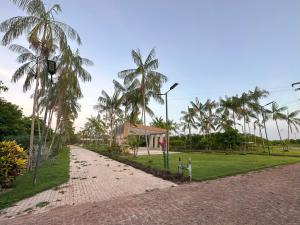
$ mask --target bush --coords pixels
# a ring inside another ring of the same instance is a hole
[[[175,140],[170,139],[170,150],[176,150],[174,151],[179,150],[184,150],[185,146],[185,141],[178,139],[173,139]]]
[[[19,175],[20,175],[22,169],[25,167],[26,163],[26,154],[23,148],[22,148],[18,145],[17,145],[15,141],[2,141],[4,142],[0,142],[0,189],[10,187],[15,178]]]
[[[30,136],[29,134],[25,134],[25,135],[6,136],[4,137],[2,141],[16,141],[21,147],[25,149],[29,149],[30,145]],[[34,139],[34,143],[37,144],[38,144],[38,136],[35,136]]]

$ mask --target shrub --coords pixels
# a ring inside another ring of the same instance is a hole
[[[174,151],[179,150],[181,150],[185,148],[185,142],[183,140],[177,139],[178,140],[174,139],[175,140],[170,139],[170,149],[172,150],[176,150]]]
[[[4,142],[0,142],[0,189],[10,187],[15,178],[19,175],[26,164],[26,154],[23,148],[22,148],[18,145],[17,145],[15,141],[2,141]]]

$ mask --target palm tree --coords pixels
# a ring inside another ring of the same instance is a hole
[[[273,102],[275,103],[272,103],[271,108],[272,119],[275,121],[278,133],[280,140],[281,144],[282,143],[282,139],[278,124],[278,120],[286,120],[286,116],[283,112],[287,110],[287,107],[279,107],[277,103]]]
[[[26,34],[28,40],[32,47],[37,53],[33,54],[26,49],[19,46],[14,45],[10,47],[11,50],[16,51],[21,54],[17,59],[22,63],[24,63],[16,72],[13,80],[17,81],[23,73],[28,73],[24,86],[25,90],[30,87],[33,77],[36,78],[36,85],[34,95],[32,123],[30,141],[28,169],[31,169],[32,156],[35,113],[37,112],[37,92],[39,85],[39,80],[41,76],[40,71],[44,71],[42,66],[53,52],[55,48],[56,43],[58,43],[61,51],[65,49],[67,45],[67,37],[75,39],[79,45],[81,42],[80,37],[74,29],[66,24],[55,20],[55,14],[61,12],[61,9],[59,5],[53,5],[47,12],[43,0],[11,0],[27,14],[26,16],[17,16],[6,20],[0,24],[0,32],[4,32],[2,43],[5,46],[9,44],[14,40],[24,34]],[[34,63],[37,68],[32,68]]]
[[[137,99],[142,101],[142,116],[144,125],[146,125],[146,106],[151,98],[156,100],[161,103],[163,103],[163,100],[161,96],[156,94],[160,93],[162,84],[167,81],[167,77],[164,75],[156,71],[158,68],[159,63],[157,58],[155,58],[155,49],[151,50],[145,61],[144,62],[139,49],[135,50],[132,50],[131,54],[134,62],[136,65],[136,69],[130,69],[124,70],[118,73],[119,78],[124,79],[124,85],[129,85],[134,82],[139,82],[140,85],[139,90],[139,94],[142,97]],[[150,152],[149,152],[146,132],[145,130],[146,147],[147,146],[148,154],[150,157]]]
[[[203,132],[202,126],[202,122],[205,115],[205,105],[201,103],[197,97],[196,97],[194,102],[192,101],[190,102],[192,106],[192,107],[196,113],[195,112],[195,117],[198,121],[197,125],[199,126],[199,132],[200,134],[202,130]]]
[[[36,47],[41,44],[46,48],[42,48],[43,55],[48,55],[49,51],[51,51],[55,43],[59,43],[62,50],[67,46],[67,37],[71,39],[76,40],[78,44],[81,44],[81,40],[77,32],[73,28],[66,24],[55,19],[55,15],[61,12],[60,5],[56,4],[51,7],[47,10],[42,0],[11,0],[28,15],[24,16],[17,16],[6,20],[0,24],[0,31],[5,33],[2,39],[2,44],[5,46],[11,43],[15,39],[16,39],[25,33],[28,35],[28,39],[31,44]],[[43,44],[48,43],[45,45]]]
[[[53,58],[57,63],[57,71],[58,77],[57,81],[53,87],[52,95],[56,98],[55,102],[55,106],[56,116],[56,126],[52,141],[50,146],[50,150],[54,142],[55,137],[57,132],[61,134],[68,130],[67,127],[70,128],[71,124],[70,122],[74,120],[77,116],[77,112],[80,108],[77,102],[78,99],[82,97],[81,89],[79,84],[79,80],[86,82],[91,81],[91,74],[84,67],[93,65],[92,61],[86,58],[81,57],[78,50],[74,52],[68,46],[62,55]],[[51,92],[45,92],[49,94]],[[48,104],[52,102],[50,101]],[[70,121],[67,121],[69,119]]]
[[[195,114],[195,110],[193,110],[193,108],[188,107],[187,111],[181,111],[182,117],[181,116],[182,124],[182,128],[184,132],[187,130],[188,130],[188,134],[190,142],[190,149],[192,149],[191,136],[191,134],[192,128],[196,128],[195,119],[194,121]]]
[[[290,131],[291,133],[293,132],[292,127],[298,132],[298,127],[300,124],[300,119],[296,117],[300,116],[298,115],[300,114],[300,110],[298,110],[291,112],[292,113],[287,112],[286,119],[288,127],[288,143],[289,145],[290,137]],[[287,146],[287,151],[288,149],[288,144]]]
[[[178,127],[177,123],[172,120],[169,120],[167,124],[164,119],[161,117],[154,117],[151,123],[151,127],[152,126],[160,128],[167,129],[167,126],[170,132],[175,132],[176,134]]]
[[[217,129],[221,129],[225,130],[229,128],[228,126],[232,127],[233,124],[234,126],[234,121],[233,121],[229,118],[230,116],[230,111],[232,108],[232,98],[228,98],[226,95],[225,98],[220,98],[219,102],[218,107],[216,110],[216,113],[220,124],[217,127]]]
[[[8,89],[1,80],[0,82],[0,93],[3,92],[9,91],[8,90]]]
[[[99,139],[101,136],[105,135],[106,130],[104,122],[98,117],[89,117],[91,118],[87,118],[87,122],[85,123],[84,128],[81,132],[86,136],[89,138]]]
[[[23,92],[30,90],[32,84],[35,80],[35,88],[33,96],[33,105],[32,114],[30,139],[29,154],[27,168],[29,171],[32,167],[33,148],[34,134],[34,130],[36,117],[38,117],[38,97],[39,85],[41,82],[41,78],[45,78],[45,74],[47,74],[45,62],[40,59],[39,54],[39,48],[34,48],[32,45],[31,47],[34,51],[34,52],[24,47],[19,45],[14,44],[10,45],[9,49],[14,52],[19,54],[17,61],[22,64],[15,72],[12,77],[12,82],[17,82],[24,76],[26,76],[25,81],[23,85]],[[38,75],[43,74],[42,77]]]
[[[210,131],[213,130],[215,130],[214,123],[216,117],[215,116],[213,110],[218,106],[217,102],[213,100],[207,99],[207,100],[204,105],[204,108],[206,112],[206,115],[204,119],[206,133],[208,135],[210,135]]]
[[[110,127],[110,131],[111,135],[115,138],[115,134],[113,133],[114,129],[116,126],[116,121],[118,116],[122,115],[123,111],[121,108],[123,101],[123,96],[121,96],[121,92],[119,90],[115,90],[115,91],[112,96],[109,96],[103,89],[101,93],[103,95],[98,98],[98,104],[93,108],[97,109],[100,113],[106,112],[106,119],[109,120]],[[110,139],[110,141],[110,146],[112,143]]]
[[[232,112],[232,116],[234,123],[234,128],[237,129],[236,127],[237,123],[236,120],[237,118],[235,117],[240,117],[241,109],[240,111],[241,107],[241,102],[239,97],[237,96],[232,96],[231,99],[231,103],[230,108]]]

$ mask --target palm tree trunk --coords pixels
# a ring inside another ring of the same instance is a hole
[[[278,123],[276,118],[275,121],[277,129],[279,135],[280,141],[282,145],[284,151],[284,146],[283,146],[281,134],[279,128]]]
[[[146,109],[145,104],[145,94],[143,89],[143,122],[145,127],[146,125],[146,118],[145,107]],[[146,131],[146,128],[144,131],[145,136],[146,146],[149,158],[150,158],[150,152],[148,144],[148,139]]]
[[[52,121],[52,117],[54,112],[54,110],[51,110],[49,114],[48,122],[47,125],[48,123],[45,137],[44,143],[44,147],[46,147],[47,140],[48,136]]]
[[[289,146],[290,136],[290,126],[289,119],[287,119],[288,129],[288,135],[287,148],[287,152],[289,150]]]
[[[37,59],[36,72],[36,84],[34,94],[33,104],[32,117],[31,126],[30,139],[30,143],[28,159],[27,169],[28,171],[32,170],[32,166],[34,154],[33,155],[34,147],[34,137],[35,119],[37,111],[36,109],[37,107],[38,95],[37,95],[39,84],[39,68],[38,61]]]
[[[261,136],[263,148],[264,150],[264,140],[262,135],[261,126],[259,126],[260,138]]]
[[[191,127],[189,125],[189,134],[190,146],[190,150],[192,150],[192,146],[191,133]]]
[[[255,124],[253,124],[254,138],[254,144],[256,148],[256,128]]]

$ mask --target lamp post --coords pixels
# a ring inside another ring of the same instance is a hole
[[[261,106],[262,115],[264,124],[265,132],[266,139],[268,151],[269,156],[270,154],[270,149],[268,139],[266,126],[265,121],[266,120],[265,116],[264,107],[265,107],[275,102],[273,101],[268,103],[263,106]]]
[[[43,122],[43,128],[41,134],[41,136],[39,142],[39,146],[37,155],[35,168],[33,178],[33,185],[35,185],[39,166],[41,154],[43,141],[45,135],[47,118],[48,110],[48,105],[46,105],[45,110]],[[52,77],[56,72],[56,63],[55,61],[47,60],[47,68],[48,72],[51,76],[50,81],[50,92],[51,90],[52,84],[53,82]],[[51,94],[49,91],[48,95],[50,96]]]
[[[169,122],[168,117],[168,93],[172,90],[177,86],[178,86],[178,83],[174,83],[169,89],[168,91],[163,94],[157,94],[159,95],[163,95],[165,96],[166,108],[166,131],[167,129],[166,136],[166,153],[167,151],[166,158],[166,168],[169,169],[169,133],[168,120]]]

